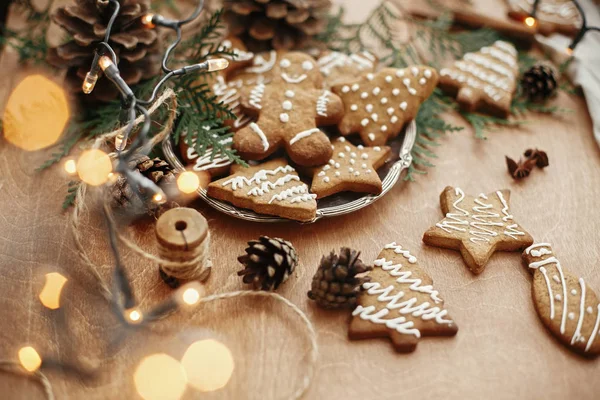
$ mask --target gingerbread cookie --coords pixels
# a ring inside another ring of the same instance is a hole
[[[225,175],[229,172],[230,167],[232,163],[227,155],[217,152],[213,155],[214,149],[211,147],[207,148],[202,157],[199,157],[194,147],[195,145],[195,139],[192,140],[191,146],[182,138],[179,143],[181,157],[189,169],[197,172],[204,171],[209,172],[212,177],[217,177]],[[223,146],[231,148],[232,138],[230,137],[222,140],[220,142]]]
[[[386,146],[366,147],[360,145],[356,147],[343,137],[339,137],[334,143],[333,156],[326,165],[312,169],[313,178],[311,188],[311,192],[315,193],[319,199],[340,192],[347,191],[377,194],[381,193],[382,183],[376,171],[385,163],[390,153],[390,148]]]
[[[245,168],[236,168],[234,174],[230,176],[211,183],[208,187],[208,196],[229,202],[239,207],[250,209],[262,214],[274,215],[303,222],[313,220],[316,215],[316,195],[310,193],[307,185],[301,181],[294,168],[287,164],[284,159],[275,159],[256,166]]]
[[[570,0],[541,0],[538,5],[535,16],[537,24],[537,30],[544,35],[549,35],[553,33],[562,33],[570,36],[574,35],[580,30],[582,23],[582,19],[574,3]],[[507,0],[509,7],[509,16],[519,21],[523,21],[532,14],[534,0]]]
[[[419,266],[415,257],[396,243],[386,244],[375,263],[374,268],[369,274],[370,281],[363,284],[364,291],[359,295],[357,308],[353,311],[349,331],[349,339],[364,339],[380,337],[390,337],[395,350],[399,352],[411,352],[415,350],[420,338],[426,336],[453,336],[458,332],[458,327],[449,316],[447,310],[443,308],[444,302],[439,296],[439,292],[433,289],[432,280]]]
[[[466,195],[460,188],[446,187],[440,197],[440,205],[445,218],[427,231],[424,235],[423,240],[426,244],[433,246],[452,249],[460,251],[466,264],[473,273],[478,274],[482,272],[491,256],[496,251],[519,251],[533,243],[533,238],[518,225],[514,221],[509,209],[510,191],[506,190],[497,191],[486,195],[482,193],[476,197]]]
[[[319,68],[325,79],[325,85],[328,87],[349,81],[355,80],[357,76],[360,76],[367,72],[374,73],[377,63],[377,58],[369,52],[365,51],[355,54],[348,55],[340,52],[333,51],[321,56],[317,61]]]
[[[371,146],[385,144],[389,138],[398,136],[406,122],[415,118],[421,105],[431,94],[437,85],[438,77],[437,73],[433,68],[422,66],[415,66],[404,69],[385,68],[376,74],[370,73],[366,74],[359,79],[343,85],[336,85],[331,90],[340,96],[344,102],[345,114],[338,127],[343,136],[358,132],[365,144]]]
[[[512,99],[517,87],[518,67],[516,50],[512,44],[502,41],[496,41],[491,47],[484,47],[478,52],[465,54],[461,60],[455,62],[452,67],[441,69],[440,86],[442,90],[457,98],[457,101],[464,110],[471,111],[477,110],[506,118],[510,113]]]
[[[583,278],[578,278],[562,267],[560,261],[554,256],[550,243],[537,243],[526,249],[522,255],[523,259],[533,274],[533,282],[532,293],[535,307],[542,322],[552,333],[556,338],[570,349],[586,356],[596,356],[600,354],[600,306],[598,297],[595,293],[585,282]]]
[[[240,69],[251,65],[254,57],[254,53],[247,51],[246,47],[240,39],[236,37],[229,37],[222,41],[220,50],[225,52],[232,53],[234,56],[227,55],[223,55],[229,62],[229,66],[223,72],[228,76]]]
[[[323,79],[313,59],[304,53],[292,52],[283,55],[275,67],[270,83],[260,83],[251,88],[241,88],[241,105],[247,112],[258,116],[258,121],[235,133],[233,146],[243,158],[250,160],[262,160],[284,146],[287,153],[296,164],[307,166],[322,165],[330,159],[332,153],[331,144],[327,136],[316,125],[335,125],[343,114],[343,106],[340,98],[329,91],[321,89]]]

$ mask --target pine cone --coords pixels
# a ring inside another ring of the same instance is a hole
[[[125,177],[121,175],[113,185],[111,189],[111,206],[115,208],[125,208],[131,210],[142,210],[150,212],[156,211],[159,207],[145,191],[141,188],[137,188],[142,197],[138,196]],[[176,177],[169,164],[159,158],[150,159],[148,156],[140,156],[129,162],[129,168],[134,169],[134,173],[140,173],[157,185],[163,187],[170,184],[174,184]]]
[[[291,243],[279,238],[270,238],[266,236],[261,236],[258,241],[252,241],[248,242],[249,247],[245,250],[247,254],[238,257],[238,261],[245,266],[244,270],[238,271],[238,275],[243,277],[243,282],[247,284],[252,284],[255,290],[274,290],[278,288],[280,284],[284,282],[294,270],[298,263],[298,259],[296,251]]]
[[[77,94],[82,93],[81,87],[86,74],[90,70],[96,45],[104,39],[108,22],[114,8],[107,0],[74,0],[72,4],[59,7],[52,16],[52,20],[67,31],[73,39],[60,46],[48,50],[47,61],[55,67],[67,69],[65,82],[70,91]],[[127,84],[132,85],[154,76],[159,72],[162,51],[156,30],[144,28],[140,18],[150,10],[150,0],[120,0],[121,8],[114,25],[109,42],[117,54],[120,73]],[[119,92],[109,80],[100,78],[93,92],[85,98],[108,102],[117,98]]]
[[[555,94],[557,89],[556,72],[553,68],[545,64],[536,64],[523,74],[521,85],[524,93],[531,101],[542,101],[546,100]]]
[[[351,308],[355,306],[357,302],[357,297],[361,289],[363,283],[369,281],[369,277],[356,277],[356,275],[372,270],[372,266],[365,266],[359,258],[360,252],[346,248],[341,248],[339,257],[333,251],[327,256],[323,256],[318,269],[313,278],[311,289],[307,294],[309,298],[316,301],[319,306],[328,309]]]
[[[225,0],[224,4],[225,12],[224,16],[229,26],[230,33],[239,37],[243,40],[250,51],[262,51],[272,49],[296,49],[302,47],[311,38],[324,30],[327,23],[327,15],[331,6],[331,0]]]

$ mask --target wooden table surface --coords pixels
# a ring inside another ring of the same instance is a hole
[[[442,217],[437,198],[446,185],[456,185],[473,194],[505,188],[512,190],[512,210],[516,220],[539,241],[551,242],[562,263],[600,291],[599,255],[600,231],[600,151],[593,139],[590,119],[583,98],[561,94],[555,103],[574,111],[559,118],[531,115],[526,126],[493,130],[486,141],[475,139],[471,128],[442,138],[435,167],[413,183],[398,184],[384,199],[352,215],[303,226],[295,224],[261,225],[229,218],[199,203],[195,204],[209,220],[212,236],[213,272],[206,289],[210,293],[242,289],[236,257],[243,252],[246,242],[261,235],[280,236],[294,243],[302,260],[300,266],[279,292],[299,306],[308,316],[317,330],[320,354],[315,379],[306,398],[396,399],[400,398],[437,399],[597,399],[600,388],[600,362],[583,359],[560,346],[540,323],[531,299],[531,278],[517,253],[496,254],[480,277],[471,275],[457,252],[427,247],[420,242],[423,232]],[[137,399],[132,373],[143,356],[164,351],[178,359],[188,344],[199,338],[214,337],[231,348],[236,368],[226,388],[206,395],[188,389],[184,399],[283,399],[298,386],[306,364],[308,343],[299,333],[304,328],[297,318],[272,300],[234,300],[203,306],[193,313],[176,315],[158,324],[155,331],[132,331],[115,346],[123,331],[98,291],[93,277],[79,261],[68,226],[69,216],[61,211],[67,180],[59,166],[39,174],[33,170],[48,156],[48,151],[28,153],[0,140],[0,327],[0,358],[15,359],[18,348],[31,344],[45,357],[57,359],[86,370],[98,368],[98,376],[90,382],[61,371],[47,372],[58,399]],[[347,336],[348,312],[325,312],[307,300],[306,293],[321,256],[344,245],[361,250],[364,262],[372,262],[385,244],[394,240],[412,251],[433,278],[460,330],[455,338],[425,338],[413,354],[396,354],[387,340],[348,341]],[[143,309],[164,299],[171,292],[158,278],[157,266],[124,251],[126,266]],[[527,181],[515,182],[507,175],[504,156],[518,157],[528,147],[538,147],[548,151],[551,166],[544,171],[536,170]],[[84,243],[108,280],[112,261],[102,220],[93,213],[84,215]],[[42,399],[41,387],[22,376],[0,373],[0,397],[4,399]],[[59,311],[47,310],[37,299],[46,272],[57,271],[69,278]],[[3,105],[10,90],[29,71],[20,69],[9,51],[1,59],[0,101]],[[152,220],[125,229],[145,250],[156,251]],[[365,1],[348,1],[354,17],[364,15]],[[454,122],[464,123],[453,115]]]

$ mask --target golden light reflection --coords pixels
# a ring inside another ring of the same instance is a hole
[[[108,181],[109,175],[112,171],[112,164],[108,155],[99,149],[91,149],[83,152],[77,162],[76,168],[80,179],[87,184],[94,186],[98,186],[103,184]]]
[[[29,346],[20,348],[18,352],[18,357],[20,362],[24,369],[30,372],[34,372],[40,367],[42,363],[42,359],[34,348]]]
[[[527,26],[532,27],[536,26],[537,22],[535,18],[530,16],[528,17],[526,17],[524,21]]]
[[[189,385],[202,392],[206,392],[218,390],[226,386],[232,376],[234,368],[234,361],[230,350],[224,344],[212,339],[194,342],[186,351],[182,359],[182,364],[188,378]]]
[[[60,298],[63,287],[67,280],[64,276],[57,272],[53,272],[45,275],[46,280],[43,288],[39,295],[39,298],[42,304],[46,307],[53,310],[60,308]]]
[[[64,168],[67,173],[72,175],[76,173],[77,171],[77,166],[75,160],[69,159],[64,164]]]
[[[200,186],[200,180],[198,176],[193,172],[189,171],[185,171],[180,174],[177,179],[177,185],[179,190],[184,193],[189,194],[195,192]]]
[[[52,81],[40,75],[31,75],[22,80],[12,92],[8,99],[4,113],[4,134],[7,141],[20,148],[27,151],[36,151],[55,144],[61,136],[70,116],[67,100],[62,88]]]
[[[143,320],[143,315],[141,311],[137,308],[131,308],[133,309],[125,310],[125,316],[128,321],[132,324],[140,324]]]
[[[186,306],[193,306],[197,304],[200,300],[204,293],[203,287],[197,282],[191,282],[179,288],[175,298],[181,305]]]
[[[143,359],[138,366],[134,374],[134,381],[137,392],[144,400],[179,400],[186,390],[187,382],[186,374],[181,364],[175,359],[166,354],[154,354]]]

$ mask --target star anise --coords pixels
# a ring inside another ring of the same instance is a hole
[[[529,149],[524,152],[525,159],[521,159],[517,162],[506,155],[506,161],[509,173],[515,179],[519,180],[529,176],[529,175],[535,166],[543,168],[549,165],[548,157],[546,153],[537,149]]]

